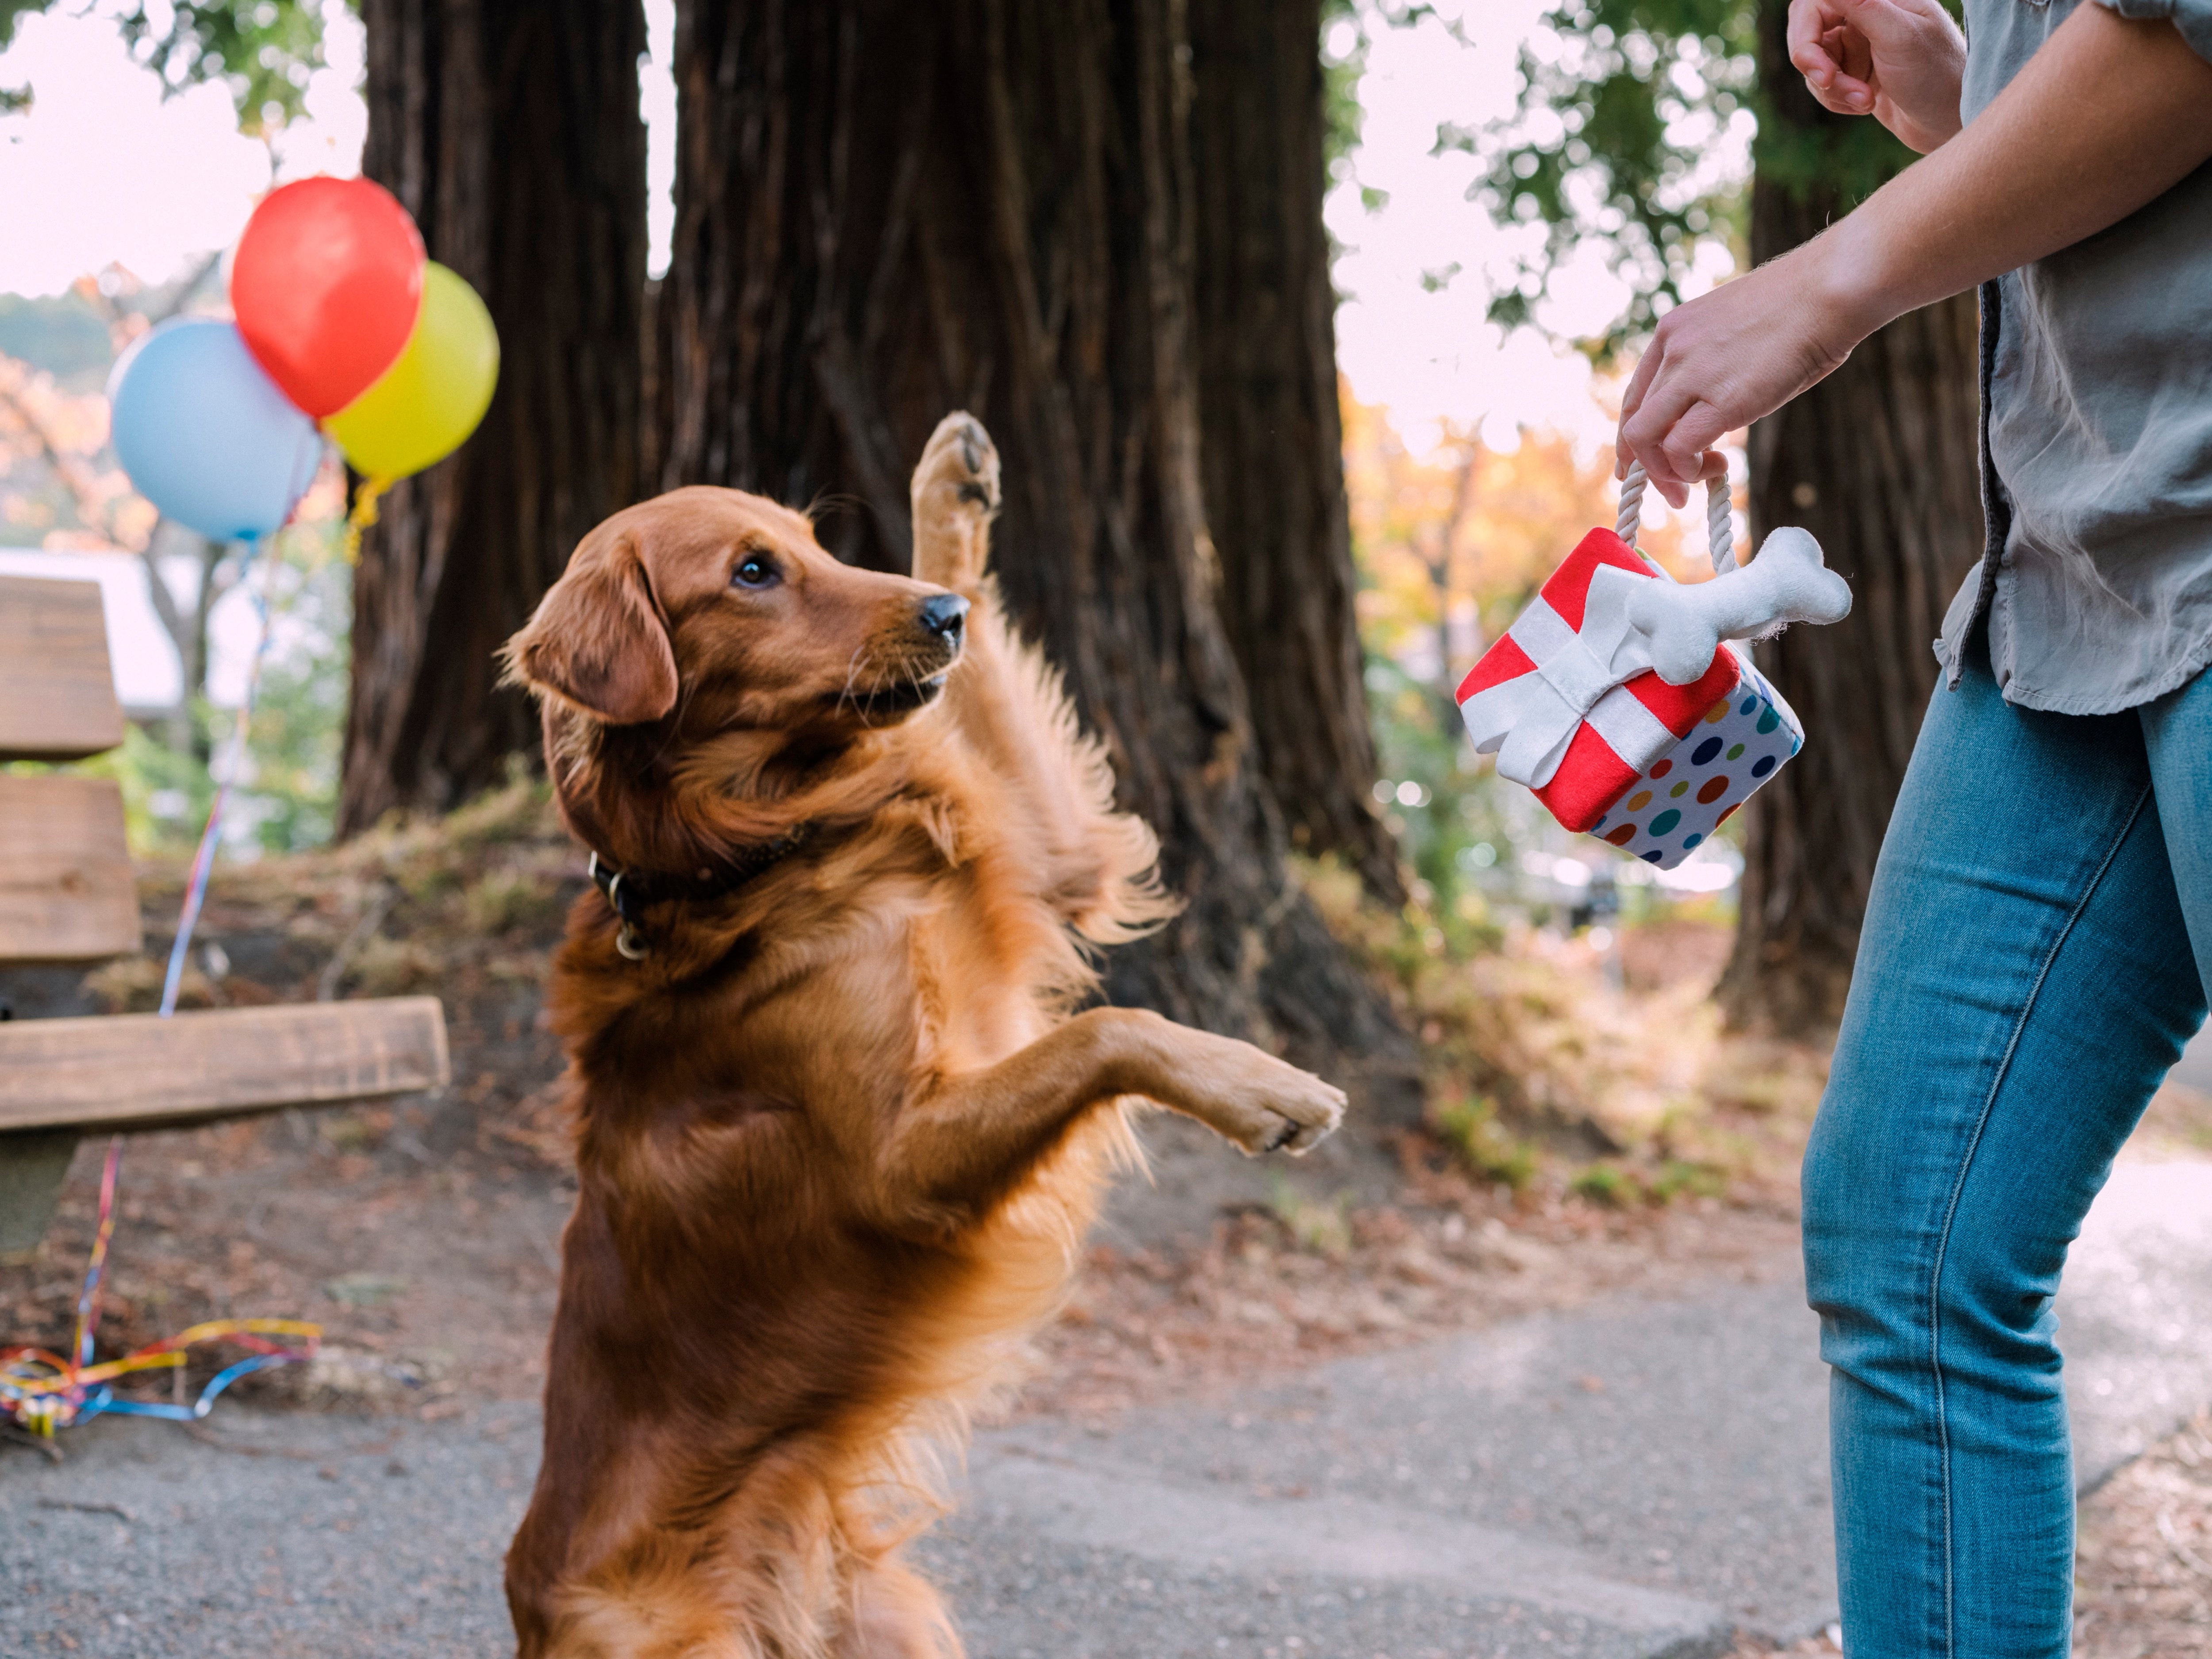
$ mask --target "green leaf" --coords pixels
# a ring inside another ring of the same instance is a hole
[[[174,5],[167,30],[158,32],[143,1],[118,21],[135,58],[158,75],[168,94],[203,82],[220,81],[228,85],[239,110],[240,131],[255,135],[300,116],[311,71],[324,65],[321,9],[313,0],[231,0],[231,3],[198,3],[186,0]]]

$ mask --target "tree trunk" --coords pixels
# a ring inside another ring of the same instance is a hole
[[[1881,842],[1938,672],[1931,647],[1953,595],[1983,549],[1978,462],[1977,319],[1971,293],[1901,318],[1863,343],[1836,374],[1752,428],[1750,515],[1754,538],[1779,524],[1802,525],[1853,586],[1853,614],[1838,627],[1795,629],[1759,650],[1759,660],[1805,723],[1806,748],[1747,809],[1747,855],[1737,938],[1721,992],[1733,1018],[1788,1030],[1814,1028],[1839,1017]],[[1759,178],[1753,185],[1752,257],[1760,264],[1814,236],[1851,204]],[[1786,61],[1782,3],[1763,4],[1761,64],[1773,121],[1815,135],[1847,120],[1820,110]]]
[[[1219,611],[1246,684],[1259,767],[1280,806],[1295,848],[1341,857],[1388,902],[1405,902],[1397,846],[1370,803],[1376,764],[1362,678],[1334,336],[1334,293],[1323,213],[1326,117],[1321,55],[1322,0],[1198,0],[1188,11],[1194,94],[1190,134],[1196,188],[1195,307],[1204,501],[1223,572]]]
[[[584,532],[637,494],[645,248],[644,138],[636,66],[645,38],[636,0],[365,0],[368,129],[363,171],[392,190],[416,216],[430,255],[471,282],[488,303],[503,345],[499,386],[483,426],[453,458],[392,490],[364,543],[355,587],[353,659],[338,830],[356,833],[394,807],[440,811],[501,777],[512,755],[535,753],[538,722],[521,695],[497,689],[494,651],[526,618]]]
[[[891,568],[908,562],[907,473],[938,416],[963,406],[987,422],[1003,453],[1006,503],[994,545],[1009,608],[1061,667],[1084,717],[1111,750],[1124,803],[1161,833],[1165,874],[1189,906],[1160,936],[1112,954],[1109,994],[1212,1029],[1252,1035],[1380,1085],[1386,1115],[1418,1111],[1409,1045],[1285,875],[1284,822],[1258,760],[1249,690],[1223,617],[1221,568],[1207,526],[1193,268],[1199,198],[1188,136],[1193,93],[1184,0],[1072,0],[1048,9],[996,0],[696,0],[678,17],[678,224],[661,296],[659,382],[669,422],[661,484],[710,482],[829,506],[822,538],[848,558]],[[1341,550],[1316,532],[1290,550],[1311,560]],[[1346,695],[1341,672],[1308,690],[1315,702]]]

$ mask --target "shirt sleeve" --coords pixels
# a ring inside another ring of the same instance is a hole
[[[2190,46],[2206,61],[2212,61],[2212,0],[2097,0],[2118,15],[2135,20],[2163,20],[2172,21]]]

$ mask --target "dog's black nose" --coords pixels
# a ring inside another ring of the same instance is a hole
[[[969,604],[969,600],[957,594],[939,593],[925,599],[920,606],[919,617],[921,627],[927,632],[955,646],[960,642]]]

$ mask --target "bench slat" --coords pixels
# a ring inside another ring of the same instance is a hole
[[[0,963],[96,962],[139,949],[141,927],[120,791],[112,780],[64,775],[0,776]]]
[[[80,758],[113,748],[124,740],[124,721],[113,687],[100,586],[95,582],[0,576],[0,761],[27,759],[59,761]]]
[[[40,1127],[146,1130],[289,1107],[393,1095],[440,1087],[450,1079],[442,1007],[434,996],[182,1012],[166,1021],[148,1014],[0,1023],[0,1131]]]

